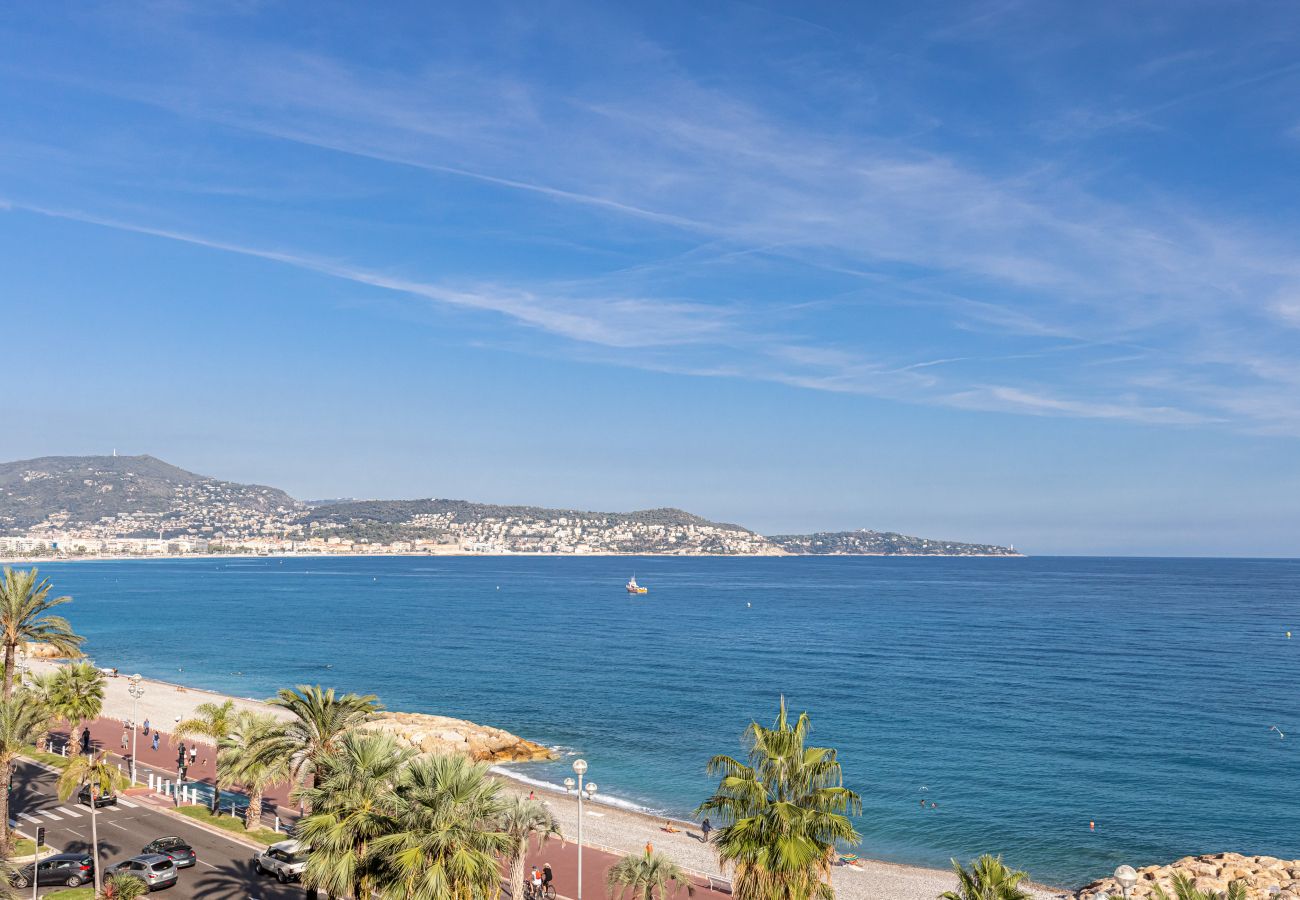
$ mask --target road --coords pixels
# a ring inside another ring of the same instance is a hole
[[[298,884],[281,885],[273,878],[256,875],[251,866],[252,849],[237,841],[214,834],[176,817],[150,807],[144,800],[124,796],[116,807],[104,807],[98,814],[101,868],[140,852],[141,848],[158,836],[178,835],[194,846],[199,862],[194,868],[181,869],[177,886],[160,892],[170,900],[248,900],[304,900],[306,890]],[[16,767],[10,815],[24,833],[34,836],[37,824],[46,826],[46,844],[65,852],[91,851],[90,809],[73,801],[60,803],[55,788],[57,776],[30,762],[20,761]],[[42,887],[41,894],[56,891],[58,887]]]

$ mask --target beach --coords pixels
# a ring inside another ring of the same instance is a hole
[[[583,845],[618,854],[640,854],[649,843],[698,877],[723,877],[712,848],[702,842],[697,824],[673,820],[674,833],[666,830],[667,820],[602,802],[597,793],[597,800],[584,802]],[[863,858],[857,866],[837,866],[832,877],[837,896],[851,900],[932,900],[956,885],[950,871],[896,864]],[[235,697],[171,682],[142,678],[143,696],[139,701],[138,721],[149,720],[153,728],[166,733],[203,703],[233,701],[237,707],[285,717],[285,712],[256,699]],[[496,765],[492,769],[509,791],[525,794],[533,792],[551,807],[567,841],[577,840],[578,805],[575,796],[516,778],[508,765]],[[125,721],[131,718],[133,701],[128,692],[128,672],[105,679],[105,698],[101,720]],[[58,662],[38,659],[29,661],[33,672],[45,672],[57,667]],[[1035,898],[1059,898],[1069,895],[1059,890],[1034,888]],[[868,841],[857,852],[870,853]]]

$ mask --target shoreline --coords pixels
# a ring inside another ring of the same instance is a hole
[[[600,795],[584,804],[583,845],[622,855],[639,854],[648,842],[694,874],[719,876],[720,868],[711,849],[700,841],[698,824],[625,807]],[[837,897],[853,900],[932,900],[957,884],[951,871],[863,858],[858,866],[835,866],[831,877]],[[202,702],[232,700],[238,708],[247,708],[284,717],[288,714],[253,698],[240,697],[160,679],[144,678],[145,696],[139,701],[138,720],[150,719],[154,727],[165,732]],[[577,799],[562,789],[511,771],[509,764],[493,764],[490,770],[507,791],[522,794],[533,792],[550,806],[568,840],[577,836]],[[105,680],[105,696],[101,718],[124,720],[132,717],[132,701],[127,692],[127,672]],[[1073,896],[1068,891],[1034,884],[1031,888],[1035,900]],[[34,658],[27,660],[34,672],[58,667],[60,661]],[[680,830],[672,834],[664,830],[666,821]]]
[[[361,559],[406,558],[433,559],[478,557],[496,559],[512,557],[569,559],[578,558],[618,558],[763,559],[885,558],[919,559],[1028,559],[1026,554],[964,554],[848,553],[804,554],[783,553],[761,554],[735,554],[628,552],[549,553],[531,552],[496,552],[458,551],[443,553],[397,552],[389,553],[277,553],[271,554],[241,553],[190,553],[178,554],[11,557],[0,557],[0,566],[15,566],[70,562],[174,560],[319,559]]]

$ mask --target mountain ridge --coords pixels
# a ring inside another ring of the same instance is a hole
[[[199,537],[221,543],[237,540],[323,541],[375,546],[414,545],[471,547],[487,552],[628,552],[751,555],[1018,555],[1011,547],[922,538],[872,530],[765,536],[738,524],[717,522],[672,506],[617,513],[448,499],[299,501],[276,487],[226,481],[188,471],[150,455],[114,456],[50,456],[0,463],[0,535],[24,532],[92,534],[102,538]]]

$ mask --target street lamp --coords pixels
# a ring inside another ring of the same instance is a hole
[[[578,856],[577,863],[578,875],[576,900],[582,900],[582,856],[583,840],[582,836],[583,824],[583,777],[587,771],[588,765],[584,759],[576,759],[573,764],[573,770],[577,776],[578,828]],[[566,788],[572,784],[572,779],[566,779]]]
[[[1114,877],[1119,884],[1123,893],[1125,900],[1129,897],[1129,891],[1137,884],[1137,873],[1132,866],[1126,864],[1118,867],[1114,873]]]
[[[141,683],[142,677],[139,673],[129,677],[128,693],[133,698],[133,711],[131,723],[132,727],[131,766],[131,780],[133,787],[137,782],[137,756],[138,720],[138,702],[145,692]]]

